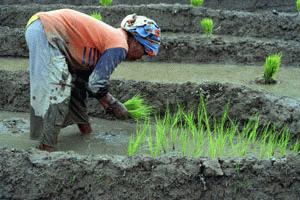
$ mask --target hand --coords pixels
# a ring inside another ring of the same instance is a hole
[[[128,112],[126,108],[122,103],[117,100],[109,93],[108,93],[98,101],[100,101],[100,103],[108,113],[112,113],[116,118],[121,119],[127,119],[128,117]]]
[[[128,112],[126,108],[121,102],[117,101],[116,102],[110,105],[107,109],[108,112],[112,112],[117,119],[121,119],[124,120],[128,118]]]

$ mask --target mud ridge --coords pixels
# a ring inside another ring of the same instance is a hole
[[[229,103],[230,109],[229,115],[232,119],[236,119],[242,123],[259,113],[261,117],[261,126],[265,125],[269,122],[273,122],[279,127],[287,126],[291,131],[294,138],[300,137],[300,102],[295,99],[287,97],[279,97],[263,92],[250,89],[243,86],[239,86],[230,84],[212,83],[208,83],[196,84],[192,83],[176,84],[168,84],[145,82],[117,80],[112,80],[110,84],[110,90],[112,94],[116,96],[119,100],[123,102],[137,94],[144,96],[145,100],[155,108],[160,114],[164,113],[168,104],[172,112],[175,112],[178,104],[180,104],[191,110],[197,108],[200,94],[205,97],[208,107],[208,112],[212,115],[220,117],[226,104]],[[29,82],[28,73],[24,72],[18,72],[0,71],[0,91],[2,91],[0,97],[0,110],[11,111],[29,112]],[[106,115],[100,107],[98,102],[93,99],[89,99],[88,109],[91,116],[103,117],[111,119],[111,116]]]
[[[51,154],[34,150],[24,151],[1,149],[0,154],[1,169],[0,174],[0,199],[126,199],[130,200],[141,199],[223,199],[228,200],[233,198],[240,199],[281,199],[298,200],[300,193],[300,155],[291,157],[264,161],[253,159],[210,160],[205,158],[195,159],[172,157],[163,157],[156,159],[145,157],[135,157],[131,158],[120,156],[82,156],[71,153],[56,152]]]
[[[243,1],[237,0],[210,0],[204,2],[204,6],[207,7],[217,9],[240,10],[254,11],[263,10],[270,10],[275,9],[281,11],[296,12],[295,1],[293,0],[284,0],[286,1],[278,0],[271,0],[273,1],[265,0],[258,0],[260,1],[254,0]],[[61,4],[82,5],[99,5],[99,0],[0,0],[0,4],[29,4],[33,3],[42,4]],[[123,4],[130,5],[149,4],[149,3],[154,4],[163,4],[161,3],[170,4],[177,4],[175,3],[184,4],[190,4],[190,0],[152,0],[151,2],[147,3],[143,0],[114,0],[113,5]]]
[[[300,43],[293,41],[271,40],[263,40],[256,38],[242,38],[238,37],[216,36],[212,38],[207,38],[203,36],[195,34],[182,34],[164,33],[161,40],[163,40],[160,52],[158,56],[152,59],[152,61],[172,62],[195,63],[216,63],[239,64],[263,64],[265,57],[271,54],[280,52],[283,54],[282,63],[285,65],[294,66],[298,66],[300,62]],[[0,56],[28,57],[28,52],[24,34],[25,30],[16,28],[0,27]]]
[[[2,5],[0,8],[0,26],[8,26],[11,28],[19,28],[24,27],[31,16],[37,12],[42,11],[46,11],[63,8],[70,8],[89,14],[95,11],[99,11],[102,15],[105,22],[116,27],[119,27],[119,25],[124,16],[133,13],[142,14],[147,13],[147,16],[154,18],[160,26],[163,32],[172,32],[201,33],[201,29],[198,22],[205,17],[210,17],[214,20],[216,29],[215,34],[229,35],[247,37],[245,36],[258,37],[262,37],[282,39],[293,40],[300,40],[299,32],[300,30],[300,17],[298,13],[273,13],[272,11],[258,12],[253,13],[249,12],[218,10],[202,8],[196,8],[186,5],[174,4],[176,5],[135,5],[131,6],[127,5],[122,5],[109,7],[89,6],[54,5],[27,5],[23,6],[19,5]]]

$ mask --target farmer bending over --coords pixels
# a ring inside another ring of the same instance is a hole
[[[86,106],[87,95],[96,98],[105,109],[111,111],[118,119],[125,119],[128,115],[126,108],[108,92],[108,83],[110,76],[119,63],[125,59],[132,60],[140,59],[143,55],[156,56],[160,45],[160,29],[154,21],[145,17],[133,14],[124,18],[119,29],[114,28],[85,14],[69,9],[62,9],[48,12],[39,12],[30,19],[27,25],[26,35],[26,39],[29,50],[30,80],[30,103],[31,107],[30,124],[30,135],[32,139],[40,139],[39,149],[49,151],[53,151],[57,142],[58,134],[62,128],[72,124],[77,124],[82,134],[88,134],[92,132]]]

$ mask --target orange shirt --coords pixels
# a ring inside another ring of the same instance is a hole
[[[128,50],[127,38],[127,34],[124,30],[115,28],[86,14],[70,9],[62,9],[53,11],[36,13],[43,25],[49,42],[55,47],[59,48],[65,55],[69,66],[73,69],[93,69],[104,51],[111,48],[123,48]]]

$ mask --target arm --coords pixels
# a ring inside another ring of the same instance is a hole
[[[94,97],[98,99],[102,106],[108,111],[112,112],[116,117],[120,119],[124,119],[128,117],[128,113],[126,107],[112,96],[108,91],[108,83],[110,76],[116,67],[120,62],[126,58],[127,53],[125,49],[121,48],[112,48],[114,49],[109,49],[104,52],[99,61],[98,61],[94,70],[90,76],[88,85],[89,89],[89,93]]]
[[[92,94],[92,96],[98,99],[100,99],[105,96],[108,92],[108,82],[110,77],[112,73],[119,63],[125,59],[127,54],[125,49],[121,48],[113,48],[105,51],[97,63],[95,68],[92,73],[89,77],[89,81],[88,85],[89,89]]]

